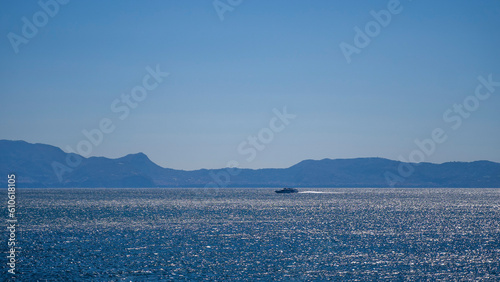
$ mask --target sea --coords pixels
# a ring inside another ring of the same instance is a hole
[[[192,188],[92,189],[19,189],[17,191],[17,248],[16,275],[9,275],[6,263],[2,263],[2,273],[0,277],[4,281],[330,281],[500,281],[500,189],[370,189],[360,188],[338,189],[299,188],[300,194],[276,194],[272,188],[234,188],[214,189]],[[7,229],[2,236],[2,261],[7,262]]]

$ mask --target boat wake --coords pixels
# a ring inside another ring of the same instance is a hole
[[[339,194],[343,192],[334,192],[318,191],[301,191],[298,193],[314,194]]]

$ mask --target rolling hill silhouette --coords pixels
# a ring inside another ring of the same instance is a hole
[[[380,158],[306,160],[285,169],[239,169],[237,175],[231,175],[227,169],[205,169],[189,171],[164,168],[155,164],[143,153],[132,154],[116,159],[101,157],[93,157],[85,158],[75,154],[66,153],[57,147],[43,144],[33,144],[21,141],[0,140],[0,172],[4,175],[16,173],[18,187],[90,187],[242,187],[390,187],[386,177],[388,172],[398,176],[398,167],[407,163]],[[500,163],[485,161],[473,162],[449,162],[441,164],[426,163],[410,164],[415,168],[414,173],[396,183],[393,187],[473,187],[482,188],[487,187],[496,188],[500,187]],[[70,167],[67,162],[68,158],[81,160],[77,166]]]

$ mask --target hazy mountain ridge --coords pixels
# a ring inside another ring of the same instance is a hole
[[[16,173],[19,187],[204,187],[208,184],[220,187],[282,187],[286,186],[297,187],[390,187],[384,174],[389,171],[398,176],[398,167],[402,162],[379,158],[305,160],[285,169],[240,169],[237,175],[232,175],[225,169],[204,169],[192,171],[178,170],[160,167],[154,163],[143,153],[131,154],[115,159],[100,157],[81,158],[81,164],[62,174],[61,182],[53,168],[54,161],[65,166],[68,154],[54,146],[42,144],[33,144],[21,141],[0,140],[0,170],[3,174]],[[473,162],[449,162],[441,164],[425,163],[411,164],[415,169],[413,174],[394,186],[397,187],[500,187],[500,163],[485,161]]]

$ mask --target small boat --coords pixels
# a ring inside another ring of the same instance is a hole
[[[284,189],[276,190],[274,191],[277,193],[298,193],[298,190],[293,188],[282,188]]]

